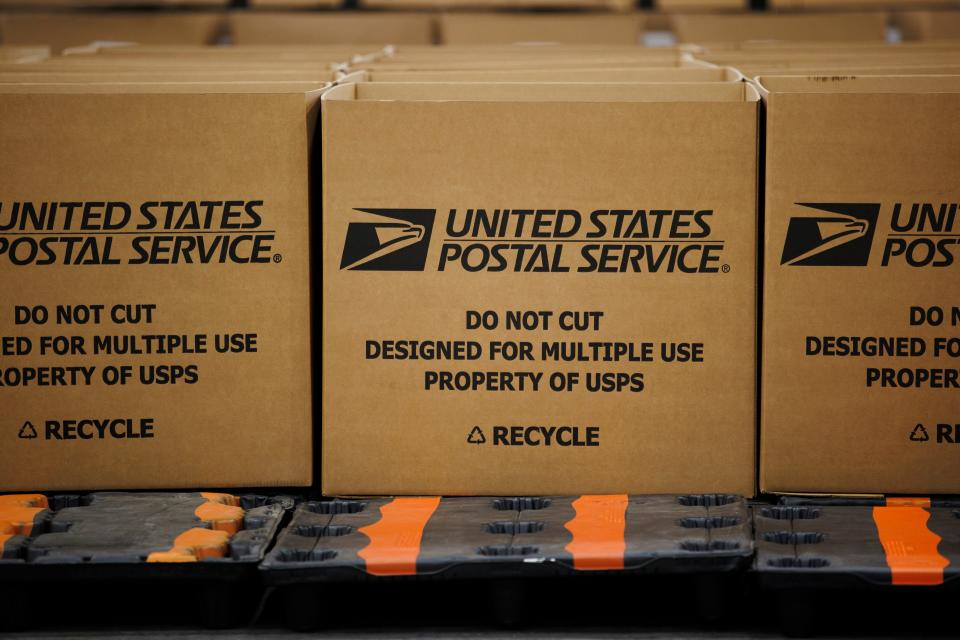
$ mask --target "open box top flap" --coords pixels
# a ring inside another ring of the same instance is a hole
[[[760,99],[754,88],[746,83],[552,83],[484,83],[387,83],[344,84],[326,93],[322,99],[333,101],[402,101],[421,102],[444,101],[477,102],[737,102],[754,102]]]

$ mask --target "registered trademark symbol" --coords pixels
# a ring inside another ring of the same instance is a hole
[[[274,263],[278,263],[278,264],[282,262],[283,258],[281,254],[274,254],[272,258]]]
[[[730,265],[728,264],[723,264],[721,267],[721,271],[724,273],[729,273],[731,269]]]

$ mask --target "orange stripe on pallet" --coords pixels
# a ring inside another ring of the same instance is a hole
[[[892,577],[892,585],[941,585],[944,579],[944,568],[950,564],[949,560],[938,552],[938,547],[941,537],[930,531],[927,525],[930,514],[927,510],[916,506],[888,506],[873,508],[873,517]]]
[[[563,526],[572,533],[572,540],[565,548],[573,557],[575,570],[615,570],[624,568],[625,542],[625,517],[628,504],[627,494],[620,495],[583,495],[572,503],[576,516]]]
[[[15,506],[39,508],[49,508],[47,497],[41,494],[9,494],[7,495],[0,495],[0,507],[7,506]]]
[[[359,529],[371,542],[357,553],[366,562],[366,572],[375,575],[413,575],[417,573],[417,561],[420,551],[422,538],[425,527],[440,503],[440,497],[421,497],[419,498],[397,498],[380,507],[381,519],[373,524]]]
[[[165,551],[150,553],[146,562],[157,563],[196,562],[204,558],[223,557],[228,553],[230,534],[224,531],[218,531],[201,528],[193,528],[177,536],[171,549]]]
[[[889,507],[900,506],[910,506],[919,507],[927,509],[931,507],[931,499],[928,497],[885,497],[885,505]]]
[[[238,532],[242,527],[245,512],[242,508],[218,502],[207,501],[203,503],[196,508],[194,513],[201,521],[210,523],[212,529],[220,531],[224,531],[232,535]]]
[[[34,520],[39,513],[48,508],[48,502],[45,496],[38,494],[12,494],[0,496],[0,534],[8,535],[7,539],[15,535],[31,536],[33,530]],[[2,551],[2,545],[0,545],[0,551]]]
[[[169,550],[149,554],[146,562],[195,562],[204,558],[223,557],[229,552],[229,539],[242,528],[245,511],[239,506],[239,499],[229,494],[211,493],[200,493],[205,501],[195,508],[194,514],[198,519],[210,525],[209,529],[198,527],[192,528],[178,535]]]

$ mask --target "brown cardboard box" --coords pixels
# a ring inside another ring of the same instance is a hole
[[[601,67],[624,68],[642,68],[659,67],[664,68],[701,67],[710,66],[705,63],[693,60],[689,56],[675,52],[666,51],[647,55],[621,55],[617,54],[593,56],[572,53],[561,57],[556,56],[500,58],[442,58],[409,60],[388,58],[369,63],[361,63],[353,65],[354,69],[389,71],[495,70],[509,70],[587,69]]]
[[[359,6],[372,9],[389,9],[398,10],[421,9],[459,10],[481,11],[490,10],[597,10],[630,11],[635,4],[629,0],[358,0]]]
[[[960,77],[771,77],[758,79],[766,91],[766,181],[761,443],[761,489],[773,492],[853,493],[956,493],[960,490],[957,386],[958,336],[957,219],[960,129]],[[879,337],[894,354],[875,355]],[[954,350],[934,354],[940,339]]]
[[[12,63],[19,64],[39,62],[48,58],[51,52],[49,47],[45,46],[0,46],[0,63],[5,64]]]
[[[632,62],[624,59],[612,60],[605,62],[596,60],[566,59],[549,62],[527,61],[487,62],[466,62],[410,63],[377,63],[356,65],[355,70],[380,71],[444,71],[473,70],[477,71],[512,70],[524,71],[594,69],[601,65],[607,65],[612,68],[646,68],[657,67],[666,69],[673,68],[702,68],[709,65],[702,63],[696,63],[673,57],[663,58]]]
[[[491,44],[508,44],[520,42],[554,42],[568,44],[595,44],[626,45],[637,44],[643,20],[638,14],[562,13],[526,14],[468,13],[447,13],[440,17],[440,41],[444,44],[462,45]]]
[[[960,53],[939,52],[926,55],[906,56],[872,55],[853,56],[845,55],[815,56],[746,56],[713,54],[705,57],[714,63],[737,68],[750,78],[760,73],[757,69],[770,69],[777,70],[773,75],[805,75],[806,71],[793,71],[812,69],[815,75],[831,75],[828,71],[832,69],[874,67],[880,68],[903,67],[907,68],[902,75],[910,75],[916,72],[908,68],[948,66],[960,64]],[[852,72],[840,75],[851,75]]]
[[[908,7],[928,8],[938,6],[956,6],[956,0],[767,0],[770,8],[776,10],[813,10],[817,11],[834,10],[863,10],[894,9]]]
[[[43,13],[33,12],[0,14],[0,30],[5,44],[49,45],[55,52],[96,41],[123,41],[149,43],[188,44],[210,44],[216,41],[224,26],[223,13],[190,11],[169,13]]]
[[[323,162],[323,491],[327,494],[535,494],[716,491],[753,494],[754,479],[756,187],[757,95],[747,83],[597,84],[369,83],[340,85],[322,100]],[[665,362],[662,356],[678,343],[702,345],[702,362]],[[633,355],[606,362],[590,343],[633,344]],[[544,359],[540,352],[547,343],[583,350],[578,361]],[[624,252],[655,259],[684,250],[686,274],[669,262],[623,261]],[[528,342],[532,359],[510,360],[497,347]],[[466,216],[503,216],[501,206],[513,212],[499,222],[473,229]],[[433,342],[464,345],[434,360]],[[416,360],[401,357],[411,342],[420,341]],[[517,313],[527,329],[507,328]]]
[[[955,40],[960,39],[960,11],[902,11],[893,14],[893,22],[899,28],[902,38],[908,41],[945,40],[950,39]]]
[[[66,9],[153,9],[162,8],[166,9],[187,8],[221,8],[229,5],[229,0],[0,0],[0,9],[20,9],[39,10],[55,9],[59,10]]]
[[[738,65],[738,69],[747,77],[754,78],[760,75],[774,75],[786,73],[800,75],[872,76],[905,75],[960,75],[960,64],[949,65],[921,65],[878,66],[861,67],[840,65],[814,65],[785,67],[768,65]]]
[[[655,0],[654,5],[657,10],[667,12],[702,12],[725,11],[744,11],[748,9],[750,4],[749,0]]]
[[[831,12],[822,14],[810,13],[787,14],[769,13],[754,13],[735,15],[716,14],[688,15],[678,15],[673,18],[673,29],[678,41],[703,44],[717,42],[731,42],[756,40],[847,41],[864,40],[885,41],[887,14],[883,12]]]
[[[6,284],[0,321],[0,398],[10,433],[0,452],[0,490],[37,490],[233,486],[308,485],[311,481],[311,399],[308,227],[308,146],[321,86],[315,83],[0,85],[0,174],[0,274]],[[29,215],[25,202],[46,214]]]
[[[329,71],[240,71],[198,71],[188,70],[166,71],[155,71],[45,72],[7,72],[4,66],[0,65],[0,83],[40,83],[77,84],[100,83],[151,83],[218,82],[301,82],[317,84],[330,83],[340,78],[340,73]]]
[[[135,57],[148,59],[161,58],[174,62],[182,58],[191,58],[215,60],[257,60],[279,62],[313,60],[327,60],[348,61],[355,56],[376,57],[384,55],[384,49],[377,47],[345,45],[238,45],[210,47],[206,46],[150,45],[126,45],[100,48],[95,52],[106,57]]]
[[[241,11],[230,14],[229,25],[232,41],[238,45],[277,44],[343,44],[356,45],[415,44],[432,44],[435,40],[434,17],[429,14],[374,12],[370,13],[337,13],[253,12]]]
[[[344,4],[343,0],[248,0],[248,6],[255,9],[314,9],[318,8],[333,9],[341,8]]]
[[[514,82],[689,82],[738,82],[744,79],[742,74],[732,68],[710,67],[688,67],[682,68],[666,67],[583,68],[526,70],[522,69],[413,71],[358,71],[343,77],[344,82]]]
[[[35,65],[9,64],[3,65],[3,70],[13,72],[141,72],[145,73],[164,72],[233,72],[237,73],[252,72],[289,72],[294,71],[327,73],[343,68],[343,65],[320,59],[311,61],[285,62],[281,63],[265,61],[231,61],[189,60],[177,62],[166,60],[105,59],[99,56],[77,56],[68,58],[53,58]]]

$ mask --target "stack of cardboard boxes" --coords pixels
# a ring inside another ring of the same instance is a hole
[[[324,494],[757,493],[766,493],[959,493],[960,310],[955,265],[960,224],[956,192],[960,47],[948,42],[883,45],[887,14],[830,14],[676,17],[678,38],[699,45],[651,50],[634,46],[640,27],[633,15],[591,16],[616,21],[571,36],[560,18],[491,16],[507,32],[447,14],[439,22],[446,47],[434,47],[431,20],[359,35],[331,34],[326,45],[274,46],[232,17],[237,46],[89,46],[42,62],[0,65],[0,173],[0,271],[10,287],[0,314],[0,391],[9,424],[0,462],[2,489],[306,485],[318,479]]]

